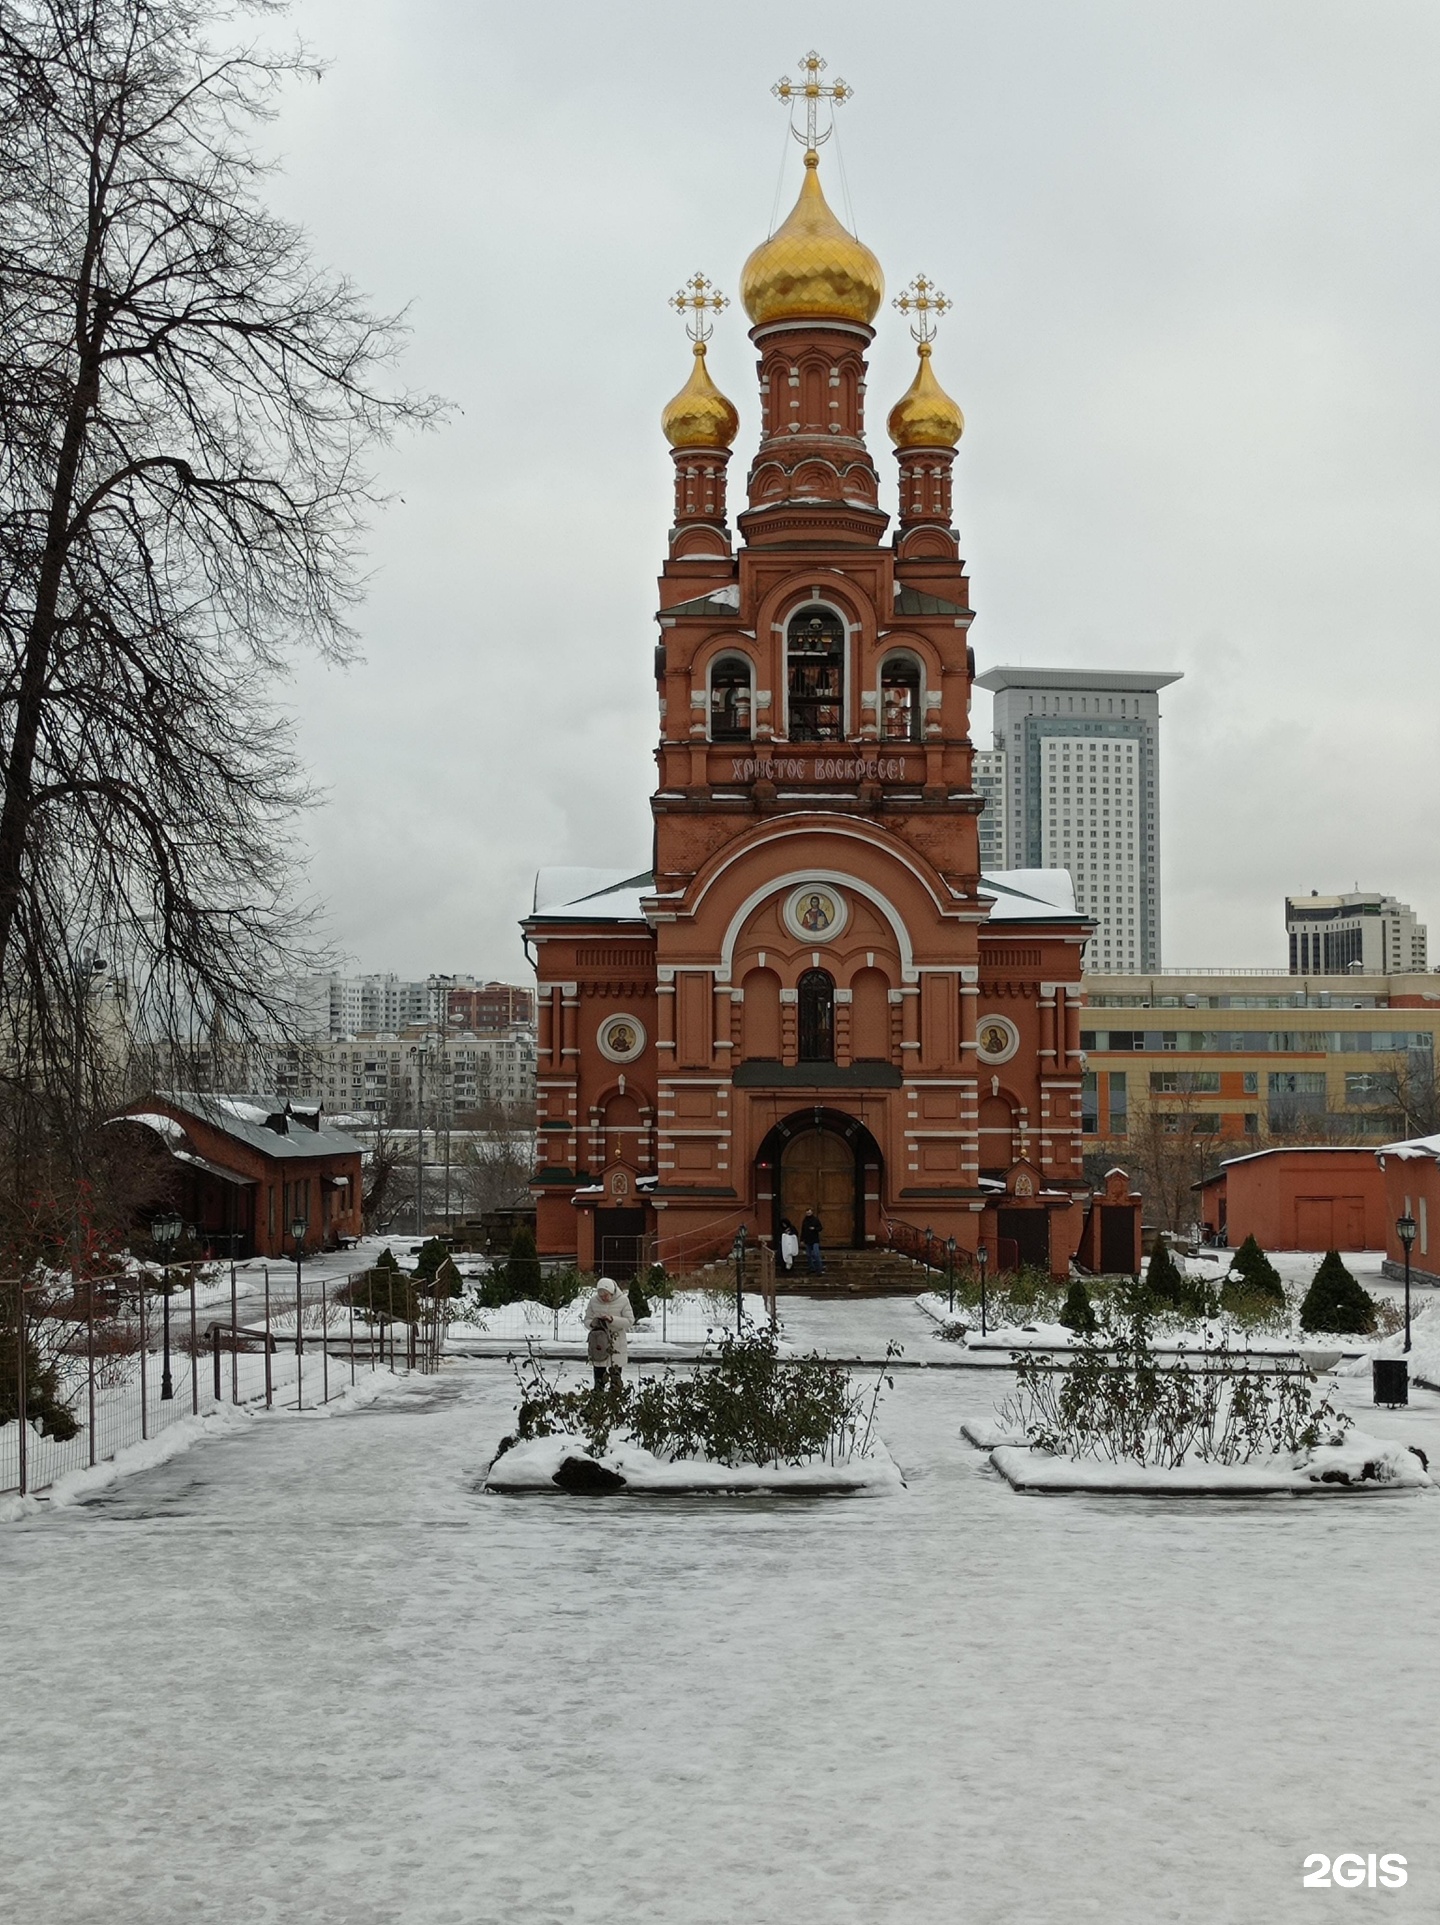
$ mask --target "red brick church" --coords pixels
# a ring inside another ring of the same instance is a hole
[[[674,523],[660,580],[653,864],[625,872],[542,870],[525,930],[539,974],[539,1147],[535,1180],[539,1249],[597,1267],[643,1235],[673,1271],[729,1248],[740,1226],[762,1240],[814,1209],[830,1247],[910,1244],[917,1233],[1063,1272],[1078,1251],[1092,1268],[1134,1269],[1138,1217],[1123,1180],[1094,1200],[1081,1166],[1081,956],[1092,925],[1076,912],[1069,874],[1059,870],[980,876],[970,731],[972,607],[951,506],[951,472],[964,421],[931,366],[935,290],[921,279],[896,304],[919,325],[916,377],[887,417],[898,466],[899,520],[892,533],[866,433],[866,358],[884,293],[880,264],[827,205],[812,143],[794,211],[746,261],[740,286],[758,359],[760,432],[732,536],[726,476],[739,416],[708,375],[705,343],[714,294],[699,276],[676,302],[691,311],[691,377],[661,416],[675,465]]]

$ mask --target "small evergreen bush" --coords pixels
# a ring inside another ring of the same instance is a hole
[[[534,1232],[526,1223],[516,1227],[505,1269],[505,1276],[510,1294],[508,1300],[538,1299],[541,1281],[541,1268],[537,1254]]]
[[[651,1306],[637,1278],[632,1278],[627,1287],[627,1293],[632,1312],[637,1322],[651,1315]]]
[[[1268,1295],[1280,1306],[1284,1307],[1286,1300],[1283,1284],[1278,1273],[1251,1232],[1246,1238],[1232,1260],[1231,1273],[1240,1277],[1250,1290]]]
[[[427,1279],[432,1278],[448,1258],[448,1247],[441,1238],[433,1237],[424,1241],[415,1256],[414,1276]]]
[[[1090,1296],[1085,1283],[1078,1278],[1071,1282],[1059,1319],[1061,1324],[1078,1334],[1094,1334],[1098,1327],[1097,1320]]]
[[[1162,1239],[1155,1243],[1147,1268],[1144,1281],[1147,1293],[1154,1304],[1175,1309],[1184,1308],[1184,1279],[1167,1245]]]
[[[1301,1307],[1300,1324],[1304,1330],[1363,1335],[1373,1331],[1376,1323],[1376,1307],[1374,1301],[1345,1267],[1337,1251],[1329,1250],[1317,1271]]]

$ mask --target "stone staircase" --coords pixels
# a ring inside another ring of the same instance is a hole
[[[908,1295],[913,1297],[929,1287],[940,1287],[941,1271],[932,1270],[928,1286],[925,1266],[886,1247],[870,1247],[862,1249],[824,1250],[824,1273],[818,1277],[807,1274],[803,1251],[792,1276],[776,1276],[777,1294],[842,1295],[869,1296]]]
[[[928,1287],[943,1288],[943,1272],[936,1268],[927,1275],[924,1265],[884,1246],[861,1249],[827,1249],[824,1253],[825,1271],[818,1277],[807,1272],[803,1252],[792,1275],[775,1274],[776,1295],[853,1296],[917,1295]],[[672,1280],[677,1289],[733,1291],[735,1276],[734,1258],[726,1256],[718,1258]],[[761,1252],[751,1247],[745,1258],[745,1287],[748,1292],[762,1292]]]

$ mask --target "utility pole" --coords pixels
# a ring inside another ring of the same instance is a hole
[[[423,1044],[416,1047],[417,1087],[416,1110],[416,1231],[417,1239],[423,1237],[423,1115],[425,1050]]]

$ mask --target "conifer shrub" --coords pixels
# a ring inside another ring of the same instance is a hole
[[[509,1291],[508,1301],[538,1299],[541,1280],[541,1266],[537,1255],[534,1231],[526,1224],[521,1224],[515,1230],[505,1268],[505,1276]]]
[[[1094,1334],[1099,1326],[1088,1289],[1082,1280],[1076,1279],[1071,1282],[1059,1319],[1061,1324],[1078,1334]]]
[[[638,1279],[633,1277],[627,1287],[627,1293],[632,1312],[637,1322],[651,1315],[651,1306]]]
[[[1155,1243],[1145,1274],[1145,1285],[1148,1296],[1155,1305],[1178,1309],[1184,1307],[1182,1302],[1184,1281],[1167,1244],[1162,1239]]]
[[[444,1240],[438,1237],[433,1237],[424,1241],[415,1256],[414,1276],[426,1279],[434,1277],[443,1263],[448,1260],[448,1247]]]
[[[81,1426],[64,1401],[56,1363],[42,1358],[31,1331],[34,1326],[27,1321],[25,1348],[25,1419],[38,1424],[43,1434],[62,1442],[74,1438]],[[8,1280],[0,1283],[0,1425],[14,1421],[19,1414],[20,1392],[18,1364],[19,1343],[17,1286]]]
[[[1232,1260],[1230,1274],[1239,1276],[1250,1290],[1270,1296],[1282,1308],[1286,1302],[1282,1280],[1251,1232],[1246,1238]]]
[[[1345,1267],[1338,1252],[1330,1249],[1326,1254],[1315,1275],[1300,1309],[1300,1325],[1304,1330],[1363,1335],[1374,1331],[1376,1323],[1376,1304]]]

